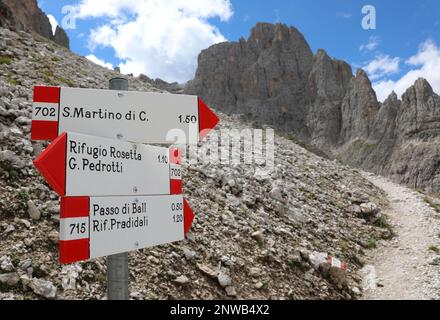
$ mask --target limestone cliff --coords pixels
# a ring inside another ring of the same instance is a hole
[[[439,152],[440,112],[439,96],[435,94],[427,81],[421,78],[404,94],[401,102],[394,93],[383,103],[379,103],[367,74],[361,69],[354,75],[348,63],[330,58],[322,48],[313,54],[303,35],[295,28],[280,24],[259,23],[252,31],[248,40],[242,39],[238,42],[216,44],[200,53],[195,79],[187,84],[184,92],[199,95],[212,106],[231,114],[242,114],[258,123],[270,124],[281,130],[292,134],[304,142],[316,146],[328,154],[349,164],[389,176],[416,188],[423,188],[440,194],[440,156]]]
[[[15,31],[32,31],[42,36],[55,42],[64,47],[69,48],[69,40],[65,32],[62,28],[58,27],[57,28],[54,35],[52,31],[52,27],[46,14],[38,7],[37,0],[0,0],[0,26],[8,28]]]

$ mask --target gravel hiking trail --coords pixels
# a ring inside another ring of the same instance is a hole
[[[388,194],[390,205],[385,211],[396,237],[389,241],[382,240],[377,243],[377,248],[367,253],[367,266],[363,269],[364,281],[364,300],[427,300],[440,299],[440,257],[439,253],[440,243],[440,215],[435,208],[438,199],[428,198],[418,192],[391,182],[388,179],[365,173],[365,177]]]

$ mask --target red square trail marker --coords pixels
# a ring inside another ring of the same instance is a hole
[[[180,195],[163,196],[117,197],[65,197],[61,199],[60,244],[60,263],[67,264],[150,247],[184,240],[190,228],[194,218],[194,214],[185,199]]]
[[[33,140],[52,140],[58,136],[58,131],[59,127],[58,125],[59,115],[60,87],[35,87],[34,90],[33,116],[31,138]]]
[[[218,123],[219,119],[207,105],[197,96],[141,92],[51,87],[34,87],[32,134],[32,140],[54,140],[63,132],[75,132],[95,136],[113,139],[120,139],[140,143],[147,143],[170,144],[175,142],[168,140],[168,134],[178,132],[185,134],[188,144],[199,144]]]
[[[182,193],[182,182],[179,152],[173,149],[136,144],[73,133],[63,133],[34,161],[35,165],[51,186],[60,196],[118,196],[141,195],[166,195]]]

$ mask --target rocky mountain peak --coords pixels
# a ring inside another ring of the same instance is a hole
[[[64,47],[69,48],[69,40],[67,34],[61,27],[57,27],[55,34],[53,34],[51,25],[46,15],[38,6],[37,0],[0,0],[0,26],[6,27],[15,31],[23,31],[34,32],[42,36],[55,42]]]
[[[356,72],[355,78],[356,77],[358,79],[363,79],[371,83],[369,79],[368,74],[362,69],[358,69]]]
[[[257,23],[255,27],[253,28],[252,28],[250,36],[248,40],[250,42],[256,42],[268,37],[272,37],[270,36],[273,35],[275,29],[275,25],[267,23]]]
[[[432,95],[433,91],[432,87],[430,84],[425,78],[418,78],[415,83],[414,85],[416,88],[417,89],[415,90],[420,89],[424,91],[429,91],[426,93],[431,93]]]
[[[327,60],[331,60],[330,56],[328,54],[324,49],[320,48],[321,49],[318,49],[316,54],[315,55],[315,61]]]
[[[64,29],[58,26],[57,25],[54,36],[54,41],[60,45],[64,47],[69,48],[70,46],[70,41],[67,34]]]
[[[328,56],[327,52],[324,50],[326,49],[320,48],[317,50],[316,56],[318,57],[323,56]]]
[[[355,84],[356,88],[360,94],[366,94],[373,104],[378,105],[377,97],[372,85],[372,84],[367,74],[364,70],[361,69],[357,70],[356,75],[353,79],[353,83]]]
[[[352,79],[347,93],[341,105],[342,119],[341,142],[344,143],[344,142],[358,139],[366,139],[372,130],[372,126],[375,118],[380,107],[375,91],[373,89],[372,84],[364,70],[360,69],[356,71],[356,76]]]
[[[418,78],[412,86],[408,88],[402,96],[402,100],[408,104],[414,107],[419,107],[426,104],[430,100],[437,96],[438,99],[438,95],[435,94],[432,87],[427,80],[423,78]]]
[[[278,23],[279,24],[263,23],[257,23],[255,27],[252,28],[250,36],[248,40],[250,43],[260,41],[264,42],[279,41],[288,41],[292,39],[299,39],[306,42],[303,36],[296,28],[287,26],[286,24]]]
[[[414,85],[414,89],[418,98],[422,99],[425,101],[434,94],[433,88],[432,87],[427,80],[423,78],[418,78],[420,79],[417,79]]]
[[[399,101],[397,94],[394,90],[392,92],[387,98],[384,102],[385,106],[387,104],[394,103],[398,101]]]
[[[199,63],[196,78],[186,86],[186,93],[199,93],[203,97],[208,98],[213,106],[229,113],[243,113],[255,120],[269,119],[269,123],[277,123],[283,128],[295,127],[300,135],[307,136],[307,130],[304,125],[306,113],[304,109],[311,97],[303,94],[309,80],[309,76],[313,66],[313,54],[304,37],[294,28],[290,28],[283,24],[277,24],[259,23],[254,27],[248,40],[237,42],[217,44],[202,52],[199,57]],[[265,101],[264,106],[260,101]],[[240,104],[240,108],[235,107]]]
[[[439,141],[440,115],[439,98],[425,79],[419,79],[403,96],[401,102],[393,92],[384,103],[380,104],[366,71],[359,69],[353,77],[351,66],[346,62],[331,58],[324,49],[319,49],[314,56],[304,37],[296,28],[281,24],[258,23],[253,29],[248,40],[242,40],[238,43],[223,43],[204,50],[199,57],[199,64],[195,79],[187,85],[184,92],[199,95],[210,104],[218,109],[231,114],[243,114],[259,123],[269,124],[323,150],[328,154],[343,160],[347,163],[379,173],[385,173],[400,182],[440,193],[440,172],[436,170],[440,156],[431,150]],[[422,149],[414,148],[414,153],[409,153],[405,143],[410,139],[421,139],[427,142]],[[422,154],[431,154],[437,161],[426,161]],[[425,173],[420,173],[417,166],[422,166]]]
[[[319,97],[325,97],[332,100],[342,100],[346,92],[349,82],[353,76],[351,66],[342,61],[336,60],[331,58],[324,49],[319,49],[314,57],[312,70],[309,77],[309,85],[311,90]]]

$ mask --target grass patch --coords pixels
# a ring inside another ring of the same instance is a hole
[[[75,83],[72,80],[61,77],[56,77],[53,81],[57,83],[53,85],[59,86],[57,85],[63,84],[67,85],[69,87],[75,87]]]
[[[318,200],[317,199],[317,197],[314,193],[310,192],[311,193],[306,193],[307,198],[312,201]]]
[[[0,172],[4,172],[6,176],[6,179],[10,181],[12,180],[16,180],[19,176],[19,174],[9,163],[5,162],[0,162],[0,167],[1,171]]]
[[[106,284],[107,280],[107,279],[106,275],[102,274],[103,273],[99,273],[97,274],[96,275],[96,281],[102,285],[104,286]]]
[[[43,81],[48,85],[55,86],[66,85],[69,87],[75,87],[75,83],[71,80],[60,76],[55,75],[53,71],[48,67],[46,66],[42,71],[41,76]]]
[[[388,233],[387,234],[385,230],[381,238],[385,240],[389,240],[396,236],[395,235],[393,228],[388,221],[387,217],[385,216],[381,216],[374,224],[374,226],[388,231]]]
[[[340,247],[341,247],[342,252],[347,253],[349,252],[350,248],[350,246],[348,242],[344,240],[341,243]]]
[[[377,248],[377,243],[376,239],[372,238],[370,238],[367,242],[367,248],[369,249],[373,249]]]
[[[433,201],[430,197],[426,196],[423,199],[426,204],[427,204],[438,213],[440,213],[440,206],[433,202]]]
[[[322,246],[320,241],[318,239],[314,239],[316,240],[313,240],[313,244],[315,248],[320,249],[321,249]]]
[[[391,231],[391,227],[387,220],[385,216],[381,216],[374,224],[375,226],[383,229],[387,229]]]
[[[18,194],[18,198],[23,202],[24,202],[28,203],[27,202],[30,198],[30,197],[27,191],[23,190],[20,190]]]
[[[440,253],[440,249],[436,246],[431,246],[430,248],[429,246],[429,251],[431,251],[437,254]]]
[[[268,282],[264,282],[262,288],[261,286],[260,290],[268,290],[269,286],[269,283]]]
[[[46,68],[42,70],[42,78],[45,83],[51,86],[54,75],[53,71],[47,68]]]
[[[0,55],[0,65],[10,65],[12,63],[13,59],[13,57],[5,55]]]
[[[11,74],[9,74],[7,78],[7,82],[11,85],[16,86],[21,85],[21,82],[13,78]]]
[[[11,257],[11,262],[16,269],[18,267],[20,263],[20,259],[19,257],[14,255],[14,256]]]

